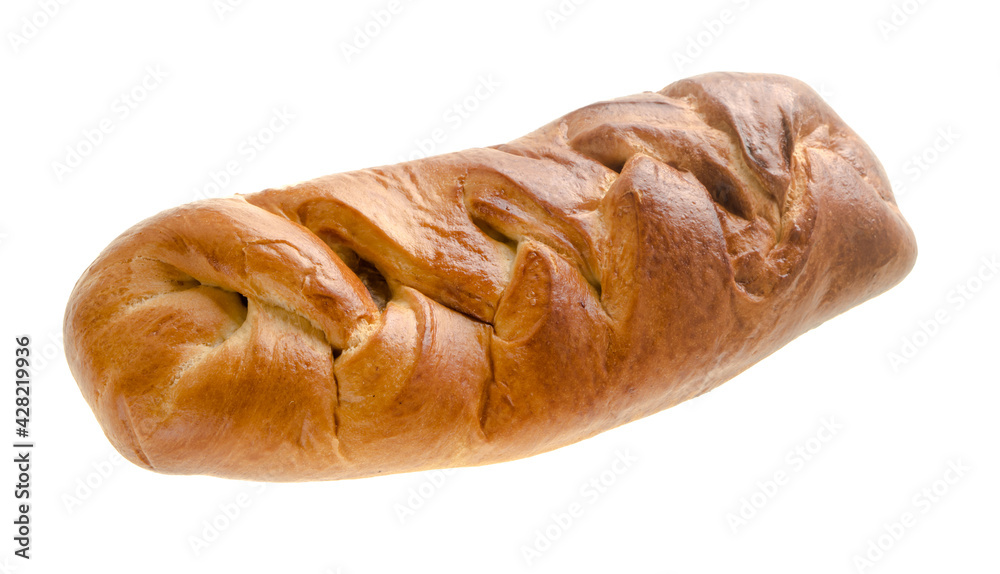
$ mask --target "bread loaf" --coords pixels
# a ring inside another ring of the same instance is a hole
[[[712,389],[823,321],[890,288],[909,272],[916,255],[915,239],[896,206],[885,172],[871,151],[810,87],[788,77],[717,72],[680,81],[663,89],[587,106],[511,143],[331,176],[241,197],[200,201],[161,213],[124,232],[88,267],[72,293],[65,316],[66,352],[74,377],[111,443],[133,463],[160,472],[272,481],[326,480],[499,462],[549,451],[670,407]]]

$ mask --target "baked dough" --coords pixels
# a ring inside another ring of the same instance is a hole
[[[890,288],[905,276],[916,259],[915,239],[894,201],[885,172],[873,154],[815,92],[797,80],[773,75],[715,73],[679,81],[664,89],[586,106],[508,144],[331,176],[246,196],[200,201],[163,212],[126,231],[86,270],[71,295],[65,318],[66,352],[73,374],[111,443],[132,462],[155,471],[269,481],[325,480],[499,462],[549,451],[670,407],[718,386],[810,328]]]

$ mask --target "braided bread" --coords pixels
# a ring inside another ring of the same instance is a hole
[[[66,353],[74,376],[110,441],[130,461],[154,471],[273,481],[327,480],[506,461],[548,451],[670,407],[714,388],[819,323],[890,288],[907,274],[916,257],[915,239],[895,204],[885,172],[868,147],[809,87],[782,76],[716,73],[685,79],[665,89],[587,106],[511,143],[332,176],[245,196],[200,201],[161,213],[126,231],[86,270],[71,295],[65,318]]]

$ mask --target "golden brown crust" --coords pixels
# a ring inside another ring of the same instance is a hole
[[[262,480],[334,479],[503,461],[552,450],[676,404],[719,385],[803,332],[896,284],[911,268],[917,252],[913,235],[897,209],[884,171],[871,151],[810,88],[782,76],[718,73],[682,80],[662,90],[587,106],[509,144],[328,177],[244,197],[201,201],[162,213],[125,232],[87,269],[71,296],[64,324],[70,368],[113,445],[134,463],[159,471]]]

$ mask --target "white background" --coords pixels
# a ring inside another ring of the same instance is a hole
[[[1000,280],[990,280],[981,260],[999,256],[996,115],[1000,67],[996,3],[899,0],[812,2],[769,0],[694,2],[615,1],[490,3],[401,0],[401,10],[348,61],[343,49],[389,0],[348,3],[246,1],[221,15],[212,0],[173,2],[70,2],[49,18],[37,0],[3,2],[0,246],[3,312],[0,358],[8,362],[0,400],[0,436],[13,437],[14,336],[28,333],[38,358],[32,399],[32,559],[13,558],[14,464],[2,462],[0,571],[393,573],[402,572],[622,572],[687,574],[721,572],[998,572],[1000,482],[996,321]],[[679,407],[550,454],[490,467],[329,483],[260,485],[202,477],[163,476],[118,462],[65,365],[60,338],[63,309],[75,280],[110,240],[137,221],[197,196],[246,193],[340,171],[397,162],[438,127],[447,134],[435,153],[506,142],[592,101],[660,88],[682,77],[714,70],[773,72],[795,76],[814,86],[871,146],[892,176],[902,210],[916,232],[920,253],[915,269],[900,286],[810,332],[721,388]],[[239,151],[284,105],[296,117],[251,159]],[[69,174],[54,169],[104,118],[112,128]],[[500,85],[459,123],[444,116],[449,107],[473,95],[482,76]],[[618,450],[637,459],[598,497],[580,487],[610,470]],[[211,521],[224,527],[198,554],[190,543]],[[207,184],[233,159],[240,173],[217,191]],[[584,512],[563,528],[552,520],[576,501]],[[524,549],[546,547],[536,530],[559,536],[529,564]],[[908,511],[916,518],[894,538],[881,536]],[[134,89],[143,98],[125,117],[120,96]],[[782,471],[789,479],[775,490],[766,483]],[[820,430],[831,417],[841,428],[833,435]],[[889,353],[908,354],[894,369]],[[420,506],[400,521],[398,509]],[[148,67],[167,76],[145,79]],[[794,449],[813,449],[807,462]],[[948,474],[949,462],[969,469]],[[732,528],[742,508],[747,522]]]

